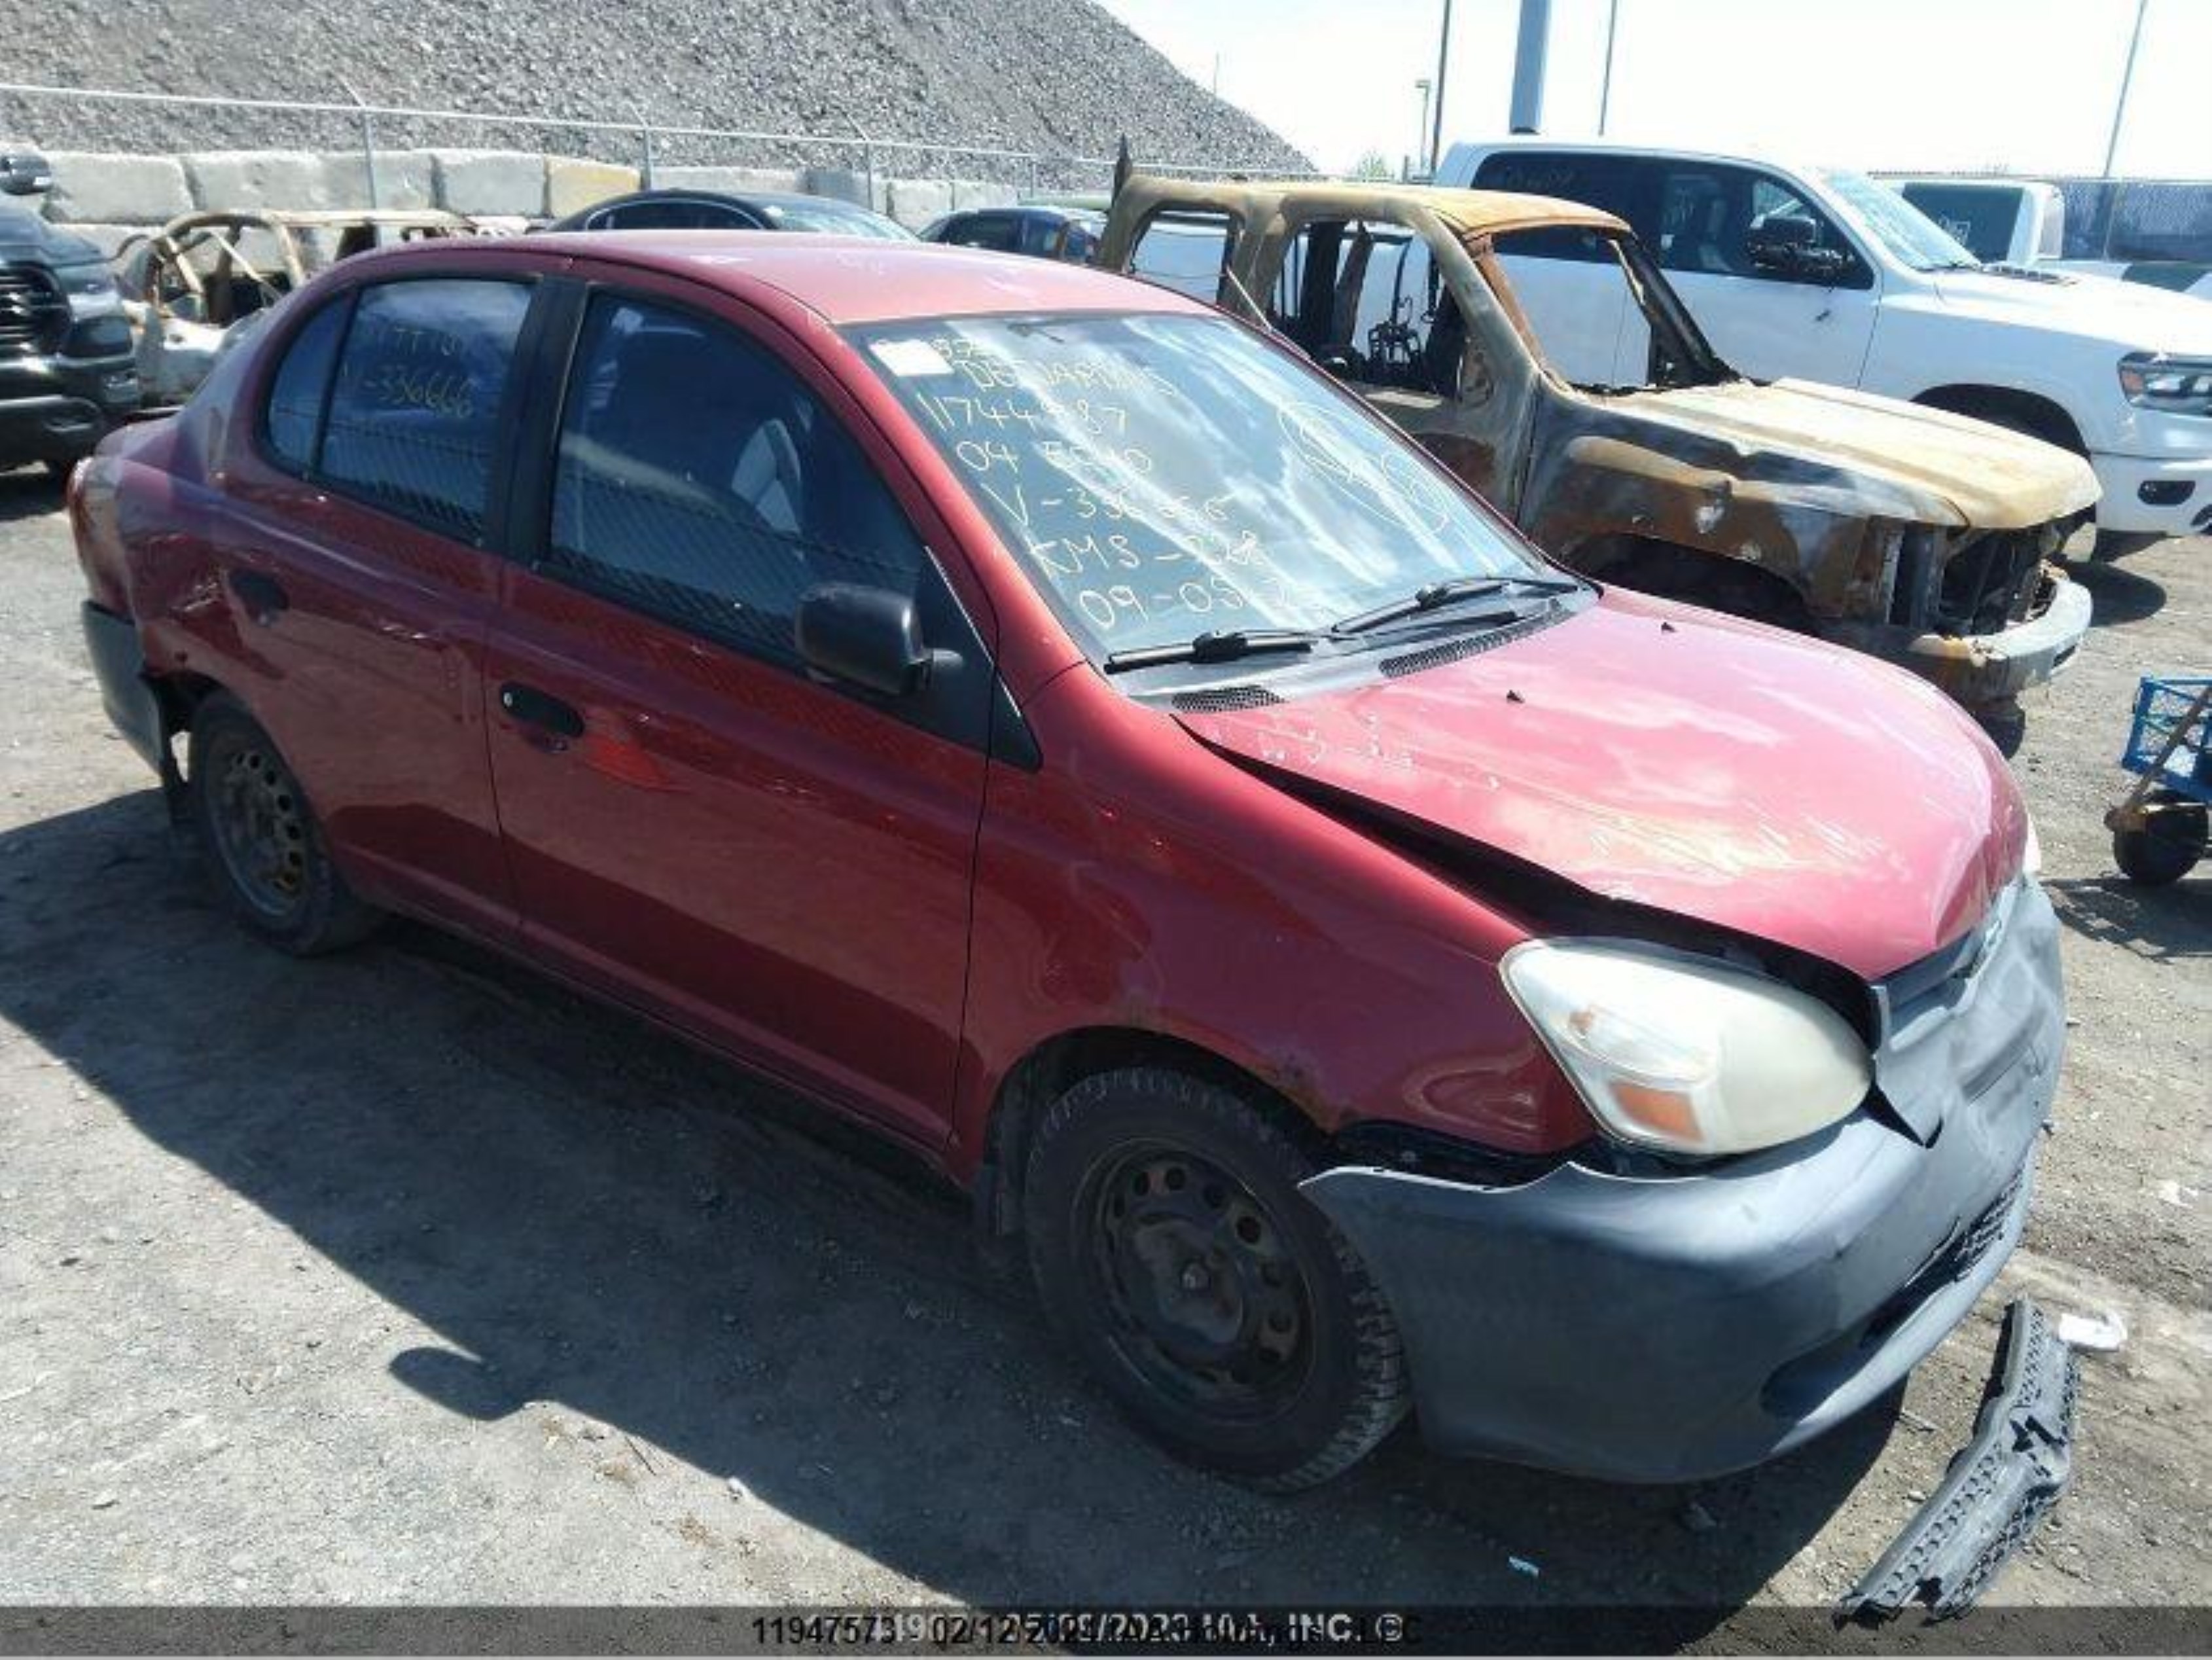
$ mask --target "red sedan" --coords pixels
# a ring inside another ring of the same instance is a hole
[[[1066,1346],[1139,1422],[1182,1456],[1279,1489],[1340,1471],[1415,1407],[1432,1444],[1622,1479],[1682,1480],[1749,1465],[1805,1440],[1884,1393],[1963,1316],[2019,1237],[2063,1039],[2055,932],[2021,800],[1999,757],[1940,694],[1871,658],[1586,582],[1561,570],[1329,378],[1259,332],[1167,291],[1048,261],[793,235],[671,233],[444,242],[347,260],[274,311],[177,417],[111,436],[72,487],[90,645],[114,721],[156,768],[229,908],[257,934],[302,954],[355,942],[386,911],[430,920],[630,1006],[903,1141],[973,1194],[982,1227],[1022,1249]]]

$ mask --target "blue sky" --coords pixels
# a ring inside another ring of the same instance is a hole
[[[2101,165],[2136,0],[1621,0],[1607,133],[1627,139],[1768,153],[1869,168],[2008,168],[2020,173],[2097,172]],[[1212,82],[1218,53],[1220,90],[1335,170],[1377,149],[1395,160],[1413,147],[1419,109],[1415,78],[1433,76],[1441,0],[1101,0],[1201,84]],[[2115,171],[2154,176],[2212,176],[2212,0],[2151,0]],[[1446,142],[1504,131],[1519,0],[1456,0],[1445,119]],[[1567,137],[1596,131],[1607,0],[1555,0],[1545,131]]]

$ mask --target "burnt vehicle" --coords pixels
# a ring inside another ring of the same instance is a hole
[[[148,405],[160,410],[180,404],[204,378],[234,329],[262,313],[326,266],[378,246],[448,237],[521,231],[525,222],[471,216],[439,210],[219,210],[196,211],[174,219],[155,233],[126,240],[115,256],[115,283],[135,332],[136,370]]]
[[[1097,263],[1190,292],[1194,259],[1205,265],[1218,304],[1290,341],[1361,392],[1563,562],[1587,575],[1857,648],[1917,671],[1984,720],[2016,720],[2018,695],[2065,668],[2087,632],[2091,601],[2053,560],[2094,508],[2098,485],[2086,462],[2054,447],[1979,421],[1877,396],[1795,380],[1747,380],[1716,354],[1626,223],[1599,210],[1534,195],[1408,186],[1193,181],[1133,174],[1116,197]],[[1531,261],[1556,262],[1570,274],[1533,305],[1511,273]],[[1639,384],[1617,384],[1616,362],[1644,366]]]
[[[132,356],[131,332],[106,265],[94,244],[48,224],[33,210],[0,204],[0,468],[40,461],[58,473],[91,450],[109,429],[139,406],[140,391]],[[32,198],[48,187],[52,176],[43,158],[33,152],[0,148],[0,195]]]

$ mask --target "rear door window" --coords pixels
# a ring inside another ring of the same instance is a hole
[[[481,543],[490,497],[493,465],[518,338],[532,292],[526,283],[472,278],[439,278],[386,283],[361,291],[332,386],[318,472],[322,478],[355,496],[461,540]]]
[[[1516,149],[1494,154],[1483,160],[1474,181],[1477,188],[1548,197],[1598,208],[1632,223],[1635,222],[1638,176],[1631,159],[1609,155],[1559,153]],[[1516,234],[1514,252],[1519,257],[1601,264],[1612,264],[1611,252],[1587,230],[1571,227],[1552,227]]]
[[[264,429],[270,453],[283,464],[304,472],[314,465],[324,404],[349,307],[343,299],[322,307],[295,334],[272,380],[264,417]]]
[[[562,411],[548,544],[541,566],[549,575],[775,661],[795,662],[793,626],[799,596],[816,583],[845,581],[913,593],[926,559],[921,542],[867,458],[803,382],[770,353],[729,328],[675,308],[612,295],[595,298],[585,322]]]

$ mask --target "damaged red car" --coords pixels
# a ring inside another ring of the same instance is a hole
[[[1293,351],[1198,302],[1100,272],[957,250],[702,232],[444,243],[350,259],[288,300],[175,417],[113,435],[73,484],[89,644],[113,721],[158,771],[236,915],[286,951],[333,948],[396,911],[454,930],[646,1014],[899,1140],[972,1193],[983,1230],[1024,1255],[1065,1346],[1137,1422],[1179,1456],[1277,1490],[1335,1475],[1413,1414],[1435,1447],[1632,1481],[1699,1478],[1771,1458],[1876,1400],[1962,1319],[2019,1238],[2064,1037],[2055,927],[2020,795],[1997,753],[1937,690],[1869,656],[1584,581],[1551,563],[1417,447]]]

